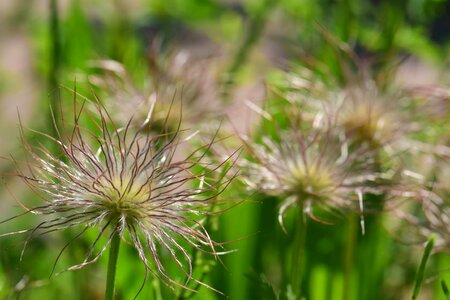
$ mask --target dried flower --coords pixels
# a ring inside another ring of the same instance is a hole
[[[177,134],[162,134],[152,137],[132,133],[129,126],[120,132],[113,125],[107,111],[99,104],[94,102],[99,119],[89,118],[96,123],[98,134],[80,126],[80,117],[85,103],[78,112],[75,104],[74,124],[73,129],[67,134],[64,129],[58,131],[58,138],[53,138],[41,132],[59,146],[63,157],[56,156],[43,146],[35,147],[24,141],[25,150],[30,153],[29,174],[19,171],[19,175],[42,200],[42,204],[31,208],[27,208],[26,212],[48,217],[34,228],[5,234],[28,233],[29,237],[26,243],[35,236],[76,227],[79,232],[73,239],[79,239],[91,228],[97,229],[98,233],[83,262],[67,269],[72,270],[80,268],[98,260],[111,242],[113,236],[118,234],[122,239],[131,243],[136,249],[145,266],[146,274],[150,272],[169,282],[186,288],[190,280],[203,284],[192,278],[193,266],[187,247],[193,247],[217,256],[216,247],[220,245],[212,240],[202,222],[203,217],[214,213],[211,206],[222,202],[216,198],[232,179],[224,179],[229,168],[222,170],[220,178],[214,174],[218,168],[224,168],[224,163],[216,165],[204,161],[206,151],[210,149],[211,143],[199,148],[182,160],[175,159],[178,146],[182,142]],[[160,249],[165,250],[187,278],[186,282],[179,283],[172,279],[167,271],[168,260],[160,257]]]

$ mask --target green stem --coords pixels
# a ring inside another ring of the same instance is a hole
[[[107,278],[105,294],[105,300],[113,300],[114,298],[115,277],[116,273],[116,269],[121,239],[118,233],[114,233],[110,246],[109,259],[108,263]]]
[[[56,88],[58,85],[58,78],[61,66],[61,47],[60,28],[58,4],[58,0],[50,0],[50,15],[49,22],[51,47],[50,52],[50,56],[49,61],[50,67],[48,80],[50,89]]]
[[[429,239],[425,247],[425,248],[420,264],[416,277],[416,279],[412,297],[413,300],[417,299],[420,292],[420,291],[425,274],[425,270],[426,264],[433,248],[435,240],[435,236],[433,234]]]
[[[345,249],[344,260],[344,282],[343,295],[343,299],[346,300],[350,299],[350,294],[352,286],[352,276],[354,257],[356,243],[356,239],[358,232],[358,224],[356,216],[351,215],[350,218],[347,230],[347,237],[346,241],[347,241]]]
[[[54,126],[60,127],[59,112],[60,112],[59,101],[59,80],[62,64],[60,26],[58,4],[58,0],[50,0],[50,16],[49,20],[51,48],[50,51],[49,63],[50,67],[48,77],[48,88],[50,92],[50,104],[48,113],[49,117],[48,118],[49,122],[48,126],[53,137],[57,138],[57,128]],[[57,124],[53,124],[53,116]]]
[[[242,41],[237,51],[234,56],[230,65],[226,73],[226,77],[223,83],[224,100],[226,101],[230,100],[228,98],[230,90],[234,84],[236,74],[238,73],[240,69],[244,66],[246,61],[253,46],[257,43],[261,36],[263,32],[268,15],[273,9],[273,7],[277,2],[273,0],[265,0],[264,4],[260,6],[262,7],[247,21],[249,22],[247,30],[245,30],[243,34]]]
[[[297,296],[297,299],[301,299],[303,274],[305,262],[305,251],[306,229],[306,219],[304,213],[304,201],[299,199],[298,203],[299,211],[296,230],[295,233],[292,257],[291,282],[294,294]]]

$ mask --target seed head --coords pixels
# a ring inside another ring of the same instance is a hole
[[[450,174],[450,157],[438,161],[438,166],[435,170],[436,179],[431,186],[431,191],[427,191],[423,194],[428,197],[423,197],[423,209],[426,219],[426,223],[422,222],[423,223],[416,222],[417,226],[422,229],[422,232],[426,237],[433,233],[437,234],[437,249],[450,249],[450,184],[448,179]]]
[[[286,99],[300,105],[305,113],[305,118],[309,118],[311,122],[320,114],[324,115],[323,120],[334,119],[335,124],[346,136],[352,147],[363,144],[375,148],[384,147],[404,143],[406,139],[406,135],[415,129],[415,124],[411,121],[410,114],[411,102],[408,97],[394,91],[381,91],[373,81],[365,80],[360,83],[355,83],[344,88],[328,87],[324,84],[320,84],[320,80],[311,76],[303,78],[300,85],[298,77],[289,76],[288,81],[288,91],[283,93]]]
[[[107,60],[96,61],[91,64],[100,72],[88,76],[90,83],[98,87],[105,92],[107,99],[106,104],[112,113],[112,117],[119,125],[124,126],[132,118],[132,127],[139,128],[144,133],[159,133],[167,128],[171,131],[176,131],[176,125],[181,118],[181,112],[183,107],[184,121],[198,126],[198,121],[204,119],[205,113],[210,113],[211,91],[207,90],[203,81],[198,79],[205,79],[200,72],[201,68],[190,66],[179,66],[175,58],[173,64],[168,63],[165,67],[167,74],[154,74],[145,81],[142,87],[136,85],[126,68],[121,64],[115,61]],[[174,69],[183,71],[183,75],[177,73],[173,74],[169,72]],[[176,96],[181,95],[183,102]]]
[[[373,102],[364,98],[356,98],[348,101],[342,104],[342,110],[338,115],[338,124],[344,128],[348,136],[352,137],[359,142],[367,142],[373,145],[377,146],[385,144],[394,138],[397,130],[398,123],[391,111],[389,111],[383,103]]]
[[[410,95],[418,103],[418,107],[422,113],[422,117],[425,116],[430,120],[445,121],[450,115],[450,88],[442,86],[436,85],[425,85],[406,89],[406,93]]]
[[[42,133],[59,146],[62,156],[55,155],[43,145],[35,147],[24,141],[25,150],[30,153],[29,174],[19,170],[19,175],[40,198],[42,204],[27,209],[26,213],[42,215],[47,218],[32,229],[19,231],[14,233],[30,233],[27,241],[38,235],[75,228],[79,231],[74,240],[81,238],[88,229],[98,230],[97,237],[91,246],[84,261],[68,269],[77,269],[98,260],[116,234],[133,245],[145,266],[145,270],[169,282],[186,288],[190,279],[202,284],[192,278],[193,266],[188,250],[193,247],[217,256],[216,247],[220,245],[212,240],[203,223],[205,217],[213,213],[213,206],[226,203],[216,199],[232,179],[225,179],[227,171],[222,162],[216,165],[203,161],[211,144],[204,145],[181,160],[174,157],[181,157],[178,147],[184,141],[179,138],[179,127],[176,133],[162,134],[152,137],[131,132],[129,125],[119,132],[111,121],[108,113],[99,103],[94,103],[99,120],[91,116],[97,127],[96,132],[81,128],[79,119],[84,107],[79,110],[75,109],[73,129],[68,132],[63,128],[58,131],[58,137],[54,138]],[[160,250],[166,251],[187,278],[186,282],[180,283],[172,279],[167,271],[167,259],[160,258]],[[220,178],[214,174],[219,167],[223,169]]]
[[[366,183],[379,179],[378,174],[374,173],[369,165],[373,162],[367,149],[349,152],[348,143],[344,140],[340,140],[339,135],[334,126],[329,125],[326,131],[322,128],[305,128],[297,124],[292,123],[291,127],[281,132],[276,138],[264,137],[261,143],[255,143],[245,142],[251,157],[242,163],[244,170],[244,180],[251,189],[284,199],[280,207],[279,214],[280,224],[282,221],[284,212],[301,201],[305,202],[306,212],[314,218],[314,206],[330,211],[349,208],[353,206],[355,201],[361,200],[362,192],[372,188]]]

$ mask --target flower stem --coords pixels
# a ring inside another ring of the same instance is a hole
[[[60,121],[59,114],[60,110],[59,95],[59,80],[62,64],[61,40],[60,29],[60,19],[58,7],[58,0],[50,0],[50,15],[49,22],[51,47],[50,51],[49,64],[50,65],[47,82],[48,86],[47,88],[53,94],[50,98],[50,104],[48,112],[49,116],[48,119],[49,121],[48,126],[52,136],[53,137],[57,138],[57,130],[60,129]],[[56,124],[52,123],[54,119]]]
[[[303,274],[305,262],[305,251],[306,229],[306,219],[304,213],[304,201],[299,199],[298,203],[299,209],[297,224],[296,226],[292,256],[291,282],[294,294],[297,296],[297,299],[301,299],[302,287]]]
[[[425,248],[420,264],[416,277],[416,279],[412,297],[413,300],[418,298],[421,287],[424,277],[426,264],[433,248],[435,239],[434,235],[432,235],[429,239],[425,247]]]
[[[116,233],[113,236],[110,246],[109,259],[108,263],[107,278],[105,294],[105,300],[113,300],[114,296],[115,279],[117,262],[119,251],[121,238],[120,240],[120,234]]]
[[[352,274],[354,265],[354,257],[356,244],[356,240],[358,232],[357,220],[356,216],[351,215],[349,221],[348,220],[347,236],[345,248],[344,261],[344,278],[343,299],[345,300],[350,299],[350,294],[352,290]]]

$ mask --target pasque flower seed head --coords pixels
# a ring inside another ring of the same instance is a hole
[[[291,127],[280,132],[277,137],[263,137],[261,143],[254,143],[247,140],[246,145],[251,158],[242,162],[244,176],[244,180],[251,189],[284,199],[279,209],[279,219],[282,223],[283,215],[287,209],[294,206],[300,201],[304,202],[305,212],[315,219],[313,209],[319,207],[326,210],[332,210],[347,209],[353,206],[355,201],[360,200],[360,195],[368,186],[368,181],[376,181],[378,177],[370,166],[373,162],[369,148],[365,147],[350,152],[348,141],[342,138],[343,134],[332,124],[318,128],[308,127],[291,122]]]
[[[84,261],[68,269],[77,269],[94,262],[102,255],[116,234],[133,245],[145,266],[146,273],[150,272],[171,283],[185,287],[192,278],[193,266],[187,247],[192,247],[217,255],[216,248],[219,244],[213,241],[202,222],[202,217],[214,213],[211,206],[218,202],[217,197],[232,179],[225,179],[227,169],[221,171],[221,179],[214,175],[218,168],[224,168],[224,163],[215,164],[203,161],[211,143],[200,147],[182,160],[173,158],[182,142],[178,134],[171,133],[152,136],[132,132],[129,126],[119,131],[111,122],[108,113],[99,103],[94,103],[99,118],[90,117],[97,127],[98,134],[80,126],[80,116],[84,108],[75,111],[73,129],[66,133],[66,128],[58,129],[58,137],[54,138],[42,133],[57,145],[63,155],[55,155],[43,145],[35,147],[24,141],[25,150],[30,154],[28,173],[19,170],[19,175],[40,198],[42,204],[27,209],[26,213],[43,215],[47,218],[32,229],[3,234],[30,233],[29,240],[34,236],[75,227],[79,232],[74,239],[81,238],[89,228],[97,229],[98,233]],[[180,283],[170,277],[167,270],[167,260],[160,257],[162,248],[182,271],[188,281]]]

